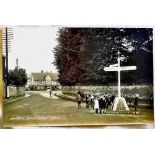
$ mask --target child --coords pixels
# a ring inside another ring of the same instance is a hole
[[[135,113],[136,114],[138,106],[139,98],[139,94],[136,94],[134,98],[134,101]]]
[[[86,99],[86,108],[89,108],[89,95],[87,93],[85,97]]]
[[[82,108],[81,107],[81,101],[82,99],[80,94],[78,93],[76,98],[78,106],[78,109]]]
[[[94,101],[94,108],[96,113],[98,113],[99,109],[99,102],[97,98],[95,98]]]

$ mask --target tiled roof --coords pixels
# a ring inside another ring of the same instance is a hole
[[[44,81],[46,76],[49,75],[51,76],[52,81],[57,81],[58,77],[58,74],[56,73],[50,73],[46,72],[44,73],[31,73],[31,74],[33,77],[34,81]]]

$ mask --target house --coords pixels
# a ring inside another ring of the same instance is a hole
[[[57,82],[58,78],[58,74],[57,73],[53,73],[45,72],[41,71],[41,73],[31,73],[30,78],[29,76],[27,84],[30,90],[45,90],[49,88],[54,89],[58,87],[60,85],[58,81]]]

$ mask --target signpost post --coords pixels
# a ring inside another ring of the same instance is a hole
[[[129,110],[128,106],[125,100],[125,98],[121,97],[121,73],[120,75],[121,71],[123,71],[136,70],[137,67],[135,66],[120,66],[121,57],[120,56],[120,52],[118,52],[118,57],[117,59],[118,63],[113,65],[108,66],[110,67],[105,67],[104,70],[107,71],[117,71],[118,73],[118,96],[119,97],[115,98],[113,109],[113,111],[116,111],[117,109],[118,104],[121,103],[121,106],[125,106],[123,107],[127,110]]]

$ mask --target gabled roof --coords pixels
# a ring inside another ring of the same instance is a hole
[[[57,81],[58,77],[58,74],[56,73],[52,73],[47,72],[43,73],[31,73],[31,76],[33,76],[33,80],[36,81],[44,81],[46,76],[49,75],[51,76],[52,81]]]
[[[56,73],[50,73],[50,74],[52,81],[57,81],[58,79],[58,74]]]

